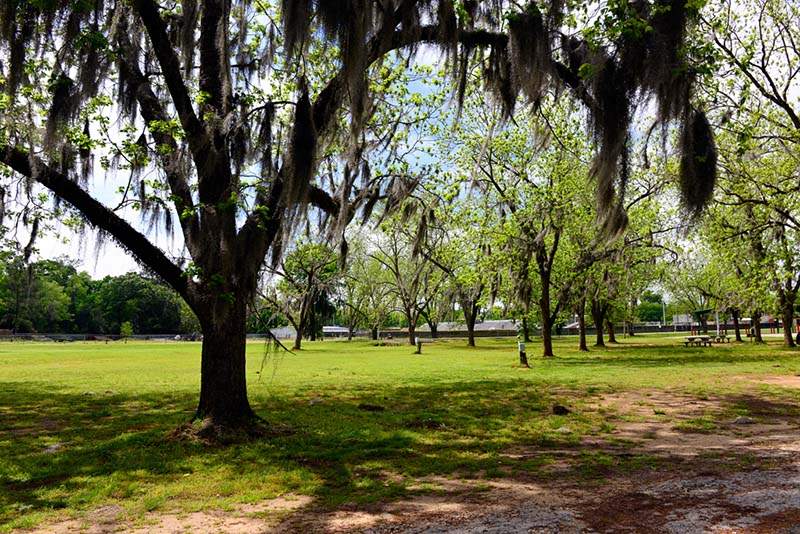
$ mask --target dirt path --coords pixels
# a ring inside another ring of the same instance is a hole
[[[227,513],[160,514],[145,518],[142,528],[116,523],[114,509],[92,514],[90,523],[65,522],[37,531],[44,533],[85,531],[97,533],[123,531],[160,533],[173,532],[263,532],[477,533],[662,532],[672,533],[729,532],[767,533],[800,531],[800,405],[767,400],[755,395],[703,398],[661,391],[638,391],[598,396],[585,410],[602,412],[615,428],[609,436],[585,438],[579,447],[563,450],[563,460],[552,464],[549,478],[525,473],[508,473],[504,479],[484,480],[429,478],[419,482],[438,487],[440,491],[399,501],[368,506],[346,506],[334,511],[318,510],[309,497],[289,496]],[[610,458],[649,457],[650,463],[630,470],[611,466],[606,477],[581,478],[570,472],[575,456],[586,452],[601,453]],[[536,456],[541,450],[517,449],[505,453],[512,457]]]

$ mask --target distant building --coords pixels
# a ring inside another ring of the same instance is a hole
[[[516,331],[518,327],[517,323],[513,320],[507,319],[499,320],[487,320],[475,323],[475,331],[489,332],[494,331]],[[466,323],[462,322],[440,322],[437,326],[438,333],[449,332],[467,331]],[[427,332],[430,330],[428,324],[417,327],[418,332]]]
[[[323,337],[347,337],[349,334],[349,329],[341,326],[332,325],[330,326],[323,326]]]
[[[271,329],[271,333],[278,339],[293,339],[296,335],[296,330],[291,326],[282,326],[284,327],[275,328]]]
[[[676,326],[692,325],[696,322],[691,314],[674,314],[672,320],[672,324]]]

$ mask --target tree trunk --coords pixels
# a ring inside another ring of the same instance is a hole
[[[527,343],[531,341],[529,328],[527,320],[527,316],[523,316],[522,321],[523,341]]]
[[[424,316],[424,317],[430,331],[431,339],[436,339],[438,335],[438,323],[430,320],[428,315]]]
[[[318,332],[317,323],[317,315],[315,311],[311,310],[309,314],[307,334],[309,341],[317,341],[317,330]]]
[[[371,330],[371,337],[373,341],[377,341],[378,339],[378,329],[377,327],[373,327]]]
[[[302,338],[302,331],[301,327],[296,329],[296,333],[295,340],[293,346],[293,350],[301,350]]]
[[[792,328],[794,316],[794,305],[796,297],[797,296],[785,290],[779,291],[779,301],[781,309],[782,319],[783,324],[784,344],[787,347],[795,347],[796,345],[793,336]]]
[[[732,320],[733,319],[735,335],[735,341],[742,342],[740,325],[739,318],[739,310],[735,309],[731,311]]]
[[[699,318],[700,325],[701,327],[701,331],[704,335],[708,333],[708,322],[707,317],[706,319],[704,315],[700,315]]]
[[[615,336],[615,330],[614,323],[610,319],[606,318],[605,320],[607,329],[608,337],[608,343],[618,343]]]
[[[415,346],[415,341],[416,333],[415,335],[416,321],[411,320],[410,315],[409,317],[408,332],[409,340],[409,344],[413,346],[414,344]]]
[[[549,317],[542,317],[542,327],[543,353],[543,357],[553,357],[554,355],[552,341],[552,325]]]
[[[634,323],[633,321],[627,321],[627,326],[628,332],[626,333],[630,336],[635,336]]]
[[[550,280],[548,272],[544,272],[540,266],[541,292],[539,303],[542,325],[543,357],[553,357],[552,336],[551,307],[550,298]]]
[[[585,297],[583,297],[580,302],[579,306],[577,310],[579,329],[579,350],[581,351],[588,352],[588,349],[586,339],[586,332],[585,309]]]
[[[761,332],[761,312],[757,312],[753,314],[751,322],[752,324],[754,339],[755,343],[763,343],[763,340]]]
[[[596,338],[595,347],[605,347],[605,344],[603,334],[603,327],[605,312],[604,308],[597,299],[592,299],[591,308],[591,312],[596,333]]]
[[[477,317],[478,307],[473,303],[467,307],[462,302],[462,308],[467,329],[468,339],[468,347],[475,347],[475,325]]]
[[[237,302],[230,306],[227,314],[210,314],[201,320],[203,335],[201,358],[201,379],[200,398],[195,417],[206,422],[215,427],[225,427],[240,426],[243,421],[252,421],[255,417],[248,401],[246,379],[246,299],[237,299]]]

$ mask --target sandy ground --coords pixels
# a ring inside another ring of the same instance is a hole
[[[625,472],[611,468],[606,478],[587,480],[574,476],[535,477],[527,473],[509,473],[504,479],[480,480],[433,478],[419,481],[440,491],[399,501],[367,506],[345,506],[333,511],[318,509],[310,497],[291,495],[228,512],[199,512],[187,514],[152,513],[137,527],[116,521],[120,511],[111,506],[95,511],[84,521],[64,521],[36,531],[41,533],[106,532],[166,533],[189,532],[253,533],[257,532],[482,533],[658,532],[675,533],[800,533],[800,426],[792,415],[799,407],[746,395],[735,398],[699,398],[661,391],[641,391],[598,396],[589,409],[611,414],[615,429],[610,438],[587,437],[579,447],[562,451],[564,461],[553,464],[550,469],[568,472],[571,458],[583,451],[600,451],[610,456],[648,455],[661,460],[658,467]],[[800,377],[774,377],[759,379],[762,383],[800,389]],[[702,432],[687,431],[682,422],[690,424],[701,417],[714,423]],[[749,417],[737,421],[730,411],[730,406],[747,406]],[[506,452],[513,457],[534,456],[542,451],[517,449]]]

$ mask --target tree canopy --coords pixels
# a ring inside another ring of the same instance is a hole
[[[406,160],[420,135],[410,117],[426,118],[426,99],[401,88],[414,64],[425,68],[425,57],[438,52],[445,58],[457,110],[478,80],[502,110],[503,119],[535,115],[550,97],[564,95],[579,106],[591,139],[589,170],[596,196],[595,210],[605,239],[617,238],[627,226],[633,152],[643,131],[661,130],[665,145],[674,126],[678,156],[676,180],[684,208],[695,218],[713,195],[717,158],[713,132],[694,88],[710,71],[709,44],[692,32],[704,2],[679,0],[526,3],[435,0],[353,1],[287,0],[277,4],[244,0],[14,0],[0,5],[0,153],[4,212],[11,227],[27,227],[29,257],[41,225],[53,217],[79,227],[87,223],[118,243],[177,292],[194,312],[204,333],[200,397],[196,417],[205,421],[204,432],[223,434],[232,427],[257,431],[247,396],[245,376],[245,333],[248,313],[266,260],[277,266],[294,237],[312,224],[346,256],[345,228],[359,213],[366,220],[378,205],[384,218],[402,208],[421,176]],[[165,250],[156,239],[158,231],[168,235],[178,227],[176,250]],[[115,186],[111,194],[99,187],[99,175]]]

